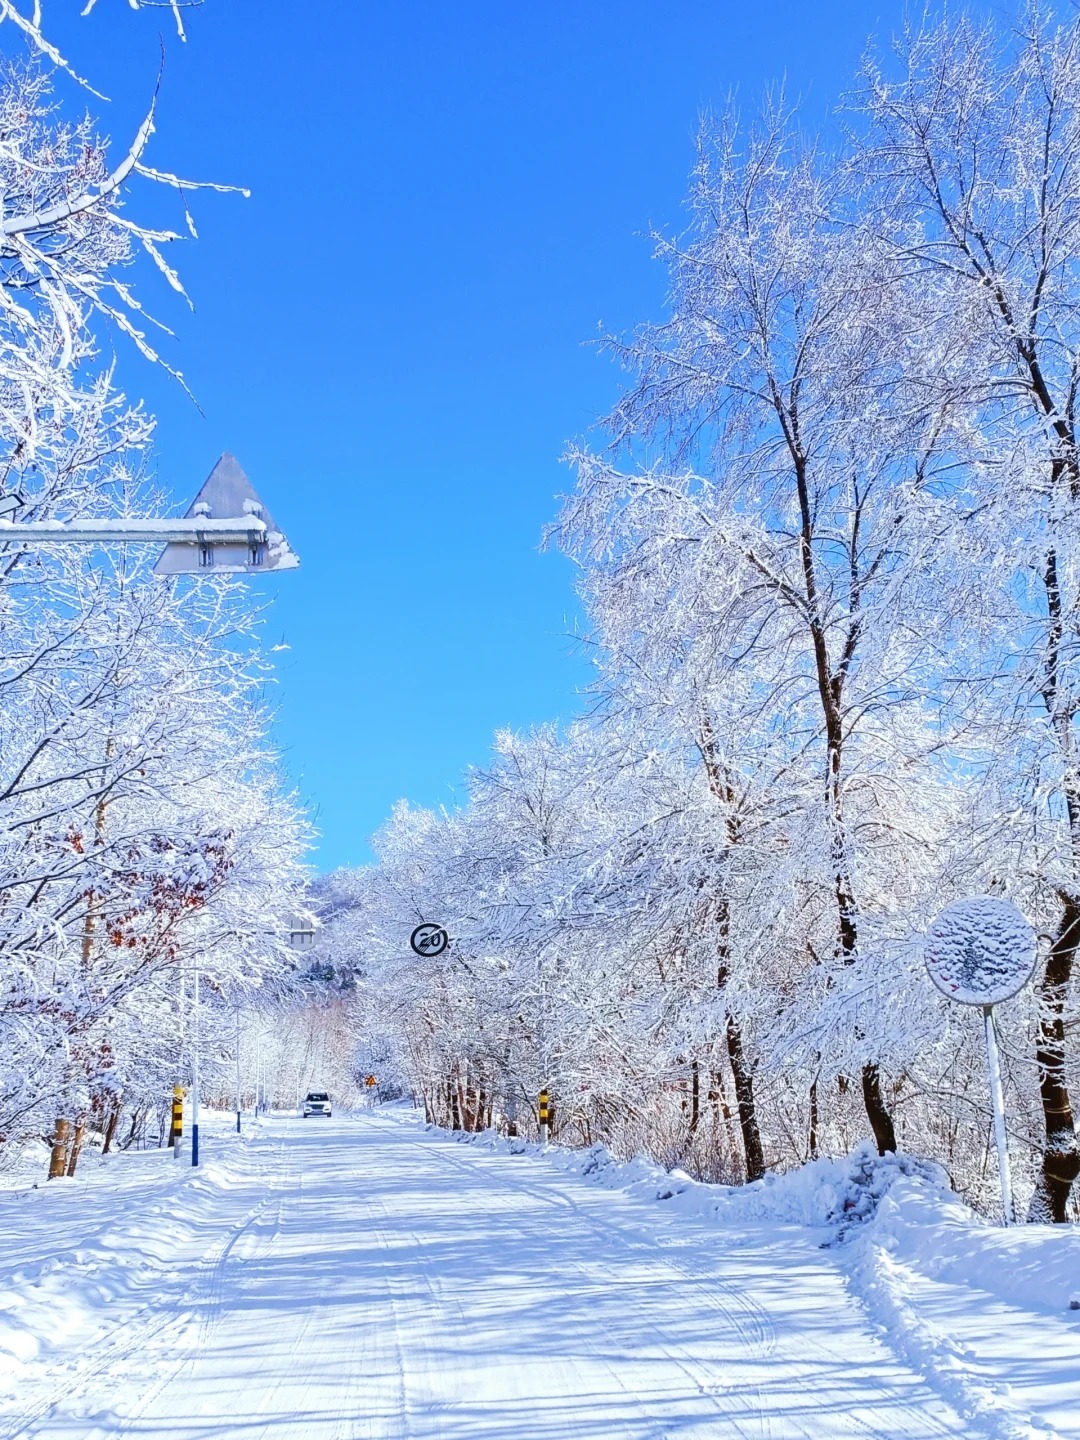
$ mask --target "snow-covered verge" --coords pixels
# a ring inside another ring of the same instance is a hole
[[[505,1138],[493,1131],[473,1133],[438,1130],[459,1141],[513,1153],[543,1156],[548,1163],[609,1189],[619,1189],[642,1199],[665,1202],[670,1209],[731,1225],[767,1223],[820,1227],[828,1232],[828,1238],[842,1237],[874,1217],[883,1199],[898,1181],[909,1180],[928,1193],[953,1200],[945,1172],[934,1163],[906,1155],[878,1157],[867,1144],[846,1157],[818,1159],[784,1174],[768,1173],[763,1179],[740,1187],[699,1182],[677,1169],[668,1171],[644,1157],[622,1162],[600,1144],[582,1150]]]
[[[677,1170],[669,1172],[643,1158],[620,1162],[602,1146],[573,1150],[485,1133],[443,1132],[462,1142],[518,1155],[529,1154],[587,1181],[724,1229],[724,1246],[752,1243],[764,1228],[794,1225],[809,1229],[845,1275],[849,1287],[896,1354],[918,1371],[949,1404],[995,1440],[1028,1440],[1049,1435],[1080,1436],[1080,1228],[1045,1225],[994,1227],[976,1214],[950,1189],[945,1171],[931,1162],[904,1155],[879,1158],[868,1145],[843,1158],[820,1160],[739,1188],[702,1183]]]
[[[171,1151],[162,1150],[86,1156],[76,1179],[17,1185],[10,1182],[0,1193],[0,1231],[5,1239],[0,1255],[0,1422],[15,1399],[22,1400],[40,1364],[88,1351],[107,1356],[114,1336],[150,1307],[179,1325],[193,1300],[189,1285],[192,1261],[205,1270],[207,1214],[221,1211],[222,1199],[247,1161],[247,1141],[256,1128],[250,1121],[244,1138],[229,1133],[227,1117],[211,1116],[202,1129],[207,1139],[205,1163],[193,1170],[188,1151],[174,1159]],[[250,1197],[242,1192],[237,1196],[237,1223],[250,1208]]]

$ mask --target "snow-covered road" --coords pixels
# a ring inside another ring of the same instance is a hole
[[[153,1212],[162,1243],[123,1287],[102,1290],[104,1319],[76,1358],[28,1367],[13,1404],[0,1412],[0,1437],[152,1436],[178,1440],[242,1437],[251,1440],[586,1440],[727,1437],[766,1440],[980,1436],[891,1351],[846,1287],[843,1270],[815,1232],[776,1226],[730,1233],[592,1185],[536,1159],[462,1146],[405,1118],[374,1114],[325,1122],[275,1118],[248,1145],[234,1145],[219,1178],[158,1192]],[[90,1186],[84,1214],[89,1246],[131,1257],[122,1223],[95,1210]],[[132,1234],[145,1235],[149,1221],[134,1191],[123,1209]],[[58,1187],[41,1193],[42,1216],[75,1198]],[[169,1204],[189,1211],[183,1224]]]

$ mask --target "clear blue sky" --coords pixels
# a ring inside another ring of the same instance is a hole
[[[589,669],[569,635],[578,623],[570,566],[537,546],[569,477],[558,462],[566,440],[584,435],[617,391],[619,373],[585,344],[600,323],[618,331],[662,312],[664,277],[643,234],[651,225],[678,228],[699,113],[735,92],[749,109],[767,84],[784,79],[816,124],[849,79],[870,32],[886,36],[898,26],[902,5],[793,0],[545,0],[542,4],[486,0],[205,0],[184,47],[169,39],[159,123],[149,162],[188,176],[246,184],[253,198],[195,197],[201,240],[173,251],[197,307],[189,316],[151,281],[142,292],[178,329],[166,353],[184,371],[206,416],[121,344],[121,377],[160,415],[158,471],[180,501],[189,499],[223,449],[235,452],[302,557],[302,570],[276,579],[268,638],[289,644],[279,675],[277,735],[289,770],[323,834],[316,861],[321,869],[368,858],[367,840],[397,798],[452,804],[466,766],[485,761],[492,731],[572,715]],[[53,30],[113,102],[100,108],[117,142],[131,132],[154,80],[167,11],[134,15],[118,0],[102,0],[90,19],[61,18],[52,0]]]

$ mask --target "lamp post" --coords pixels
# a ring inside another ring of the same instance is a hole
[[[192,1132],[191,1163],[193,1167],[197,1167],[199,1163],[200,1076],[199,1071],[200,1049],[200,971],[197,961],[194,966],[193,1011],[192,1110]]]
[[[15,518],[26,502],[17,494],[0,491],[0,544],[30,549],[69,544],[105,545],[135,543],[165,544],[154,573],[165,575],[201,573],[247,573],[296,568],[300,562],[235,458],[227,453],[222,455],[183,518],[139,517],[48,519],[21,522]]]
[[[152,543],[166,546],[154,567],[158,575],[199,574],[237,574],[297,568],[299,561],[234,457],[223,453],[183,518],[140,517],[51,519],[20,522],[15,518],[26,503],[20,495],[0,491],[0,546],[30,550],[68,544],[102,545]],[[199,1165],[199,968],[194,966],[194,994],[192,1080],[192,1166]],[[240,1125],[238,1088],[237,1130]]]
[[[241,1040],[240,1007],[237,1003],[236,1010],[236,1025],[235,1040],[236,1062],[236,1133],[241,1134],[241,1118],[242,1102],[241,1079]]]

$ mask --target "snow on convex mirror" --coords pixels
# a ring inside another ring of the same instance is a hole
[[[1031,978],[1036,960],[1036,936],[1025,916],[1010,902],[998,896],[978,896],[952,902],[941,911],[929,928],[924,956],[927,970],[936,987],[950,998],[961,1003],[982,1006],[995,1004],[1015,996]]]

